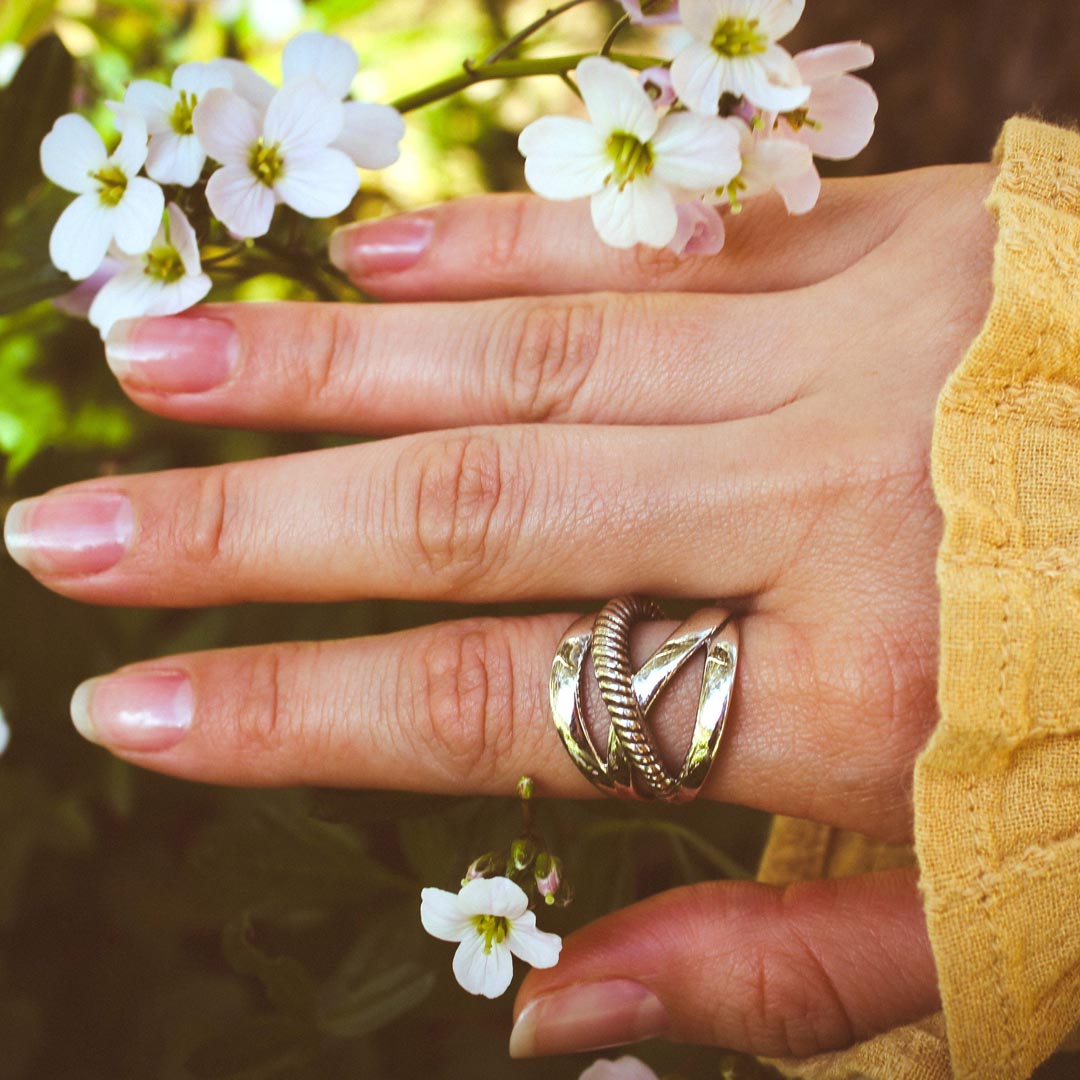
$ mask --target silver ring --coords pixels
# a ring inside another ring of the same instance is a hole
[[[661,619],[662,611],[654,601],[632,596],[613,599],[595,616],[576,620],[563,637],[553,659],[549,692],[552,717],[570,757],[582,773],[600,790],[617,797],[682,802],[697,796],[713,763],[730,707],[739,647],[738,624],[724,608],[701,608],[677,628],[639,670],[633,671],[629,651],[629,632],[635,621]],[[694,731],[680,771],[673,775],[661,758],[647,720],[648,712],[673,675],[700,650],[705,649],[705,661]],[[582,715],[581,678],[590,647],[600,692],[610,719],[606,756],[601,757]]]

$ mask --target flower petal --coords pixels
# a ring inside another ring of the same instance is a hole
[[[232,58],[219,58],[209,62],[208,66],[216,72],[222,73],[228,78],[231,88],[261,113],[265,111],[277,90],[275,86],[245,62]]]
[[[583,120],[548,116],[530,123],[521,133],[518,143],[519,150],[526,157],[525,176],[531,189],[545,198],[563,200],[585,197],[601,190],[612,169],[612,161],[606,152],[604,139],[594,126]]]
[[[201,271],[201,264],[196,233],[182,209],[174,203],[170,203],[167,210],[170,240],[172,246],[180,257],[187,275],[195,275]]]
[[[90,307],[97,294],[105,284],[125,268],[128,264],[127,257],[122,261],[107,255],[97,270],[68,292],[52,299],[53,306],[62,312],[76,318],[87,319]]]
[[[344,114],[340,101],[332,98],[315,77],[307,76],[284,85],[274,96],[268,108],[263,124],[263,133],[267,143],[279,145],[282,153],[287,159],[290,154],[325,148],[338,137],[342,129]]]
[[[699,42],[692,42],[676,56],[671,66],[672,83],[680,101],[691,111],[711,116],[716,115],[722,89],[730,89],[730,85],[725,85],[725,72],[728,67],[709,45]]]
[[[868,67],[874,62],[874,49],[869,45],[860,41],[846,41],[848,42],[830,44],[802,51],[793,57],[804,83],[811,84],[827,78]]]
[[[639,25],[659,25],[679,22],[680,17],[678,0],[620,0],[621,5],[632,23]]]
[[[851,75],[841,75],[815,84],[808,108],[809,119],[821,126],[804,125],[797,134],[816,156],[837,160],[851,159],[863,150],[873,135],[879,99],[873,89],[863,80]]]
[[[310,218],[325,218],[339,213],[347,207],[359,188],[359,175],[353,162],[339,150],[325,148],[286,158],[284,173],[275,184],[275,193],[296,211]]]
[[[245,165],[229,164],[216,171],[209,179],[206,189],[207,200],[213,213],[235,236],[244,238],[263,236],[269,229],[275,206],[274,192],[255,177]]]
[[[582,1073],[579,1080],[659,1080],[657,1074],[643,1062],[629,1054],[614,1060],[604,1059],[597,1060]]]
[[[529,911],[512,921],[506,940],[512,954],[518,957],[535,968],[548,968],[557,965],[562,946],[562,941],[559,935],[539,930],[536,926],[536,917],[534,912]]]
[[[138,174],[147,159],[149,134],[146,121],[138,110],[123,103],[110,103],[110,107],[116,116],[116,124],[121,136],[120,143],[109,158],[109,162],[120,168],[126,177],[133,178]]]
[[[135,80],[128,86],[123,99],[125,105],[136,110],[143,118],[149,134],[154,135],[173,130],[170,118],[176,103],[176,93],[164,84],[148,80]]]
[[[113,236],[114,222],[112,208],[104,206],[96,191],[80,195],[62,213],[51,233],[49,251],[51,260],[57,268],[68,273],[74,279],[79,280],[89,277],[101,266]]]
[[[756,141],[751,152],[743,155],[744,167],[739,177],[744,186],[740,194],[747,199],[771,190],[777,186],[802,176],[813,164],[811,153],[804,143],[784,138],[763,138]]]
[[[207,157],[206,152],[195,135],[183,135],[171,131],[151,137],[145,172],[154,180],[164,184],[177,184],[184,187],[190,187],[198,181]]]
[[[593,223],[604,242],[616,248],[627,248],[639,243],[658,248],[664,248],[674,237],[678,222],[674,200],[670,191],[662,181],[653,177],[639,177],[621,189],[612,184],[591,198],[591,210]]]
[[[69,191],[80,193],[96,191],[99,185],[88,174],[100,170],[107,161],[108,153],[102,138],[90,123],[80,115],[72,113],[57,118],[50,132],[43,139],[40,150],[40,160],[43,173],[53,183]]]
[[[233,78],[228,68],[209,62],[192,61],[182,64],[176,68],[172,76],[171,85],[176,92],[182,90],[201,98],[210,90],[216,88],[232,89],[233,85]]]
[[[163,282],[146,274],[140,264],[120,272],[104,285],[95,298],[89,310],[89,320],[100,332],[104,339],[114,323],[120,319],[138,317],[149,313],[153,302],[164,286]]]
[[[812,163],[807,170],[795,177],[779,181],[775,186],[781,196],[789,213],[795,215],[807,213],[817,204],[821,189],[821,179],[816,167]]]
[[[740,172],[739,131],[729,120],[684,112],[671,114],[665,118],[652,144],[654,155],[654,174],[665,182],[690,191],[704,191],[713,190],[730,182]]]
[[[491,915],[513,919],[520,918],[528,909],[528,899],[526,893],[514,882],[507,877],[476,878],[464,885],[458,895],[459,902],[463,911],[468,915]]]
[[[490,951],[484,952],[485,940],[483,936],[473,933],[466,937],[457,948],[453,961],[454,975],[461,986],[470,993],[492,998],[500,997],[509,986],[513,975],[512,957],[509,949],[505,943],[500,944],[492,943]]]
[[[780,46],[772,45],[763,54],[730,60],[731,71],[737,75],[738,89],[731,92],[743,93],[752,104],[763,110],[781,112],[798,108],[805,104],[810,95],[810,87],[802,83],[799,71],[790,55]]]
[[[250,149],[260,136],[260,123],[257,109],[236,91],[218,88],[207,92],[196,105],[192,118],[195,134],[209,156],[225,165],[246,164]]]
[[[339,101],[347,96],[359,67],[358,55],[352,45],[342,38],[312,30],[293,37],[285,47],[282,59],[283,80],[287,82],[313,75],[322,85],[326,92]]]
[[[614,132],[629,133],[644,143],[651,139],[657,128],[658,116],[651,100],[639,82],[637,72],[600,56],[592,56],[578,64],[576,71],[577,82],[592,123],[604,139]]]
[[[389,106],[364,102],[348,101],[342,105],[344,118],[342,131],[332,145],[343,152],[358,166],[368,169],[379,169],[387,167],[397,161],[400,155],[399,144],[405,133],[405,124],[401,114]]]
[[[142,176],[129,180],[123,196],[114,211],[114,238],[117,246],[123,253],[138,254],[149,248],[160,225],[164,208],[164,197],[161,187]]]
[[[476,935],[476,929],[470,918],[462,912],[457,894],[435,888],[424,888],[421,893],[421,922],[427,933],[441,940],[459,942],[468,934]]]
[[[208,274],[200,273],[194,274],[186,274],[176,282],[166,283],[158,293],[146,313],[150,315],[171,315],[184,311],[198,303],[208,294],[212,287],[212,281]]]
[[[726,233],[724,221],[717,207],[696,200],[682,203],[677,206],[678,223],[675,235],[668,246],[675,254],[687,256],[710,256],[718,254],[724,247]]]
[[[806,0],[751,0],[747,12],[747,18],[758,18],[760,31],[767,35],[771,40],[775,41],[783,37],[797,24],[803,13]]]
[[[680,17],[685,29],[701,42],[710,42],[719,21],[732,14],[729,4],[724,0],[680,0]]]

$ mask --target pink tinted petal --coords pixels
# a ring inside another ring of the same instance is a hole
[[[763,110],[781,112],[798,108],[805,104],[810,94],[810,87],[802,83],[800,74],[790,55],[780,46],[772,45],[762,54],[731,61],[731,68],[738,68],[740,89],[732,92],[742,92],[752,104]]]
[[[718,208],[696,201],[681,204],[677,207],[678,223],[676,234],[668,246],[675,254],[689,256],[713,256],[722,250],[725,240],[725,225]]]
[[[525,893],[516,883],[504,877],[474,879],[463,886],[458,895],[458,900],[462,910],[467,915],[492,915],[516,919],[523,915],[528,909],[528,899]]]
[[[200,62],[187,62],[176,68],[171,81],[174,90],[183,90],[200,98],[212,88],[232,88],[232,79],[227,70],[212,63]]]
[[[669,69],[661,66],[653,66],[642,71],[639,76],[639,81],[650,97],[655,108],[665,108],[671,106],[678,99],[672,81]]]
[[[195,135],[183,135],[171,130],[151,138],[145,171],[153,180],[166,184],[171,183],[186,187],[194,185],[199,178],[206,160],[206,153]]]
[[[388,105],[349,101],[343,104],[344,122],[342,131],[333,144],[335,148],[342,150],[358,166],[368,169],[379,169],[387,167],[397,161],[400,155],[399,144],[405,133],[405,125],[401,114]]]
[[[298,212],[310,218],[325,218],[339,213],[347,207],[359,188],[359,175],[353,162],[341,151],[327,148],[317,150],[299,157],[295,155],[286,159],[285,171],[275,185],[275,190],[282,200]]]
[[[582,1073],[579,1080],[659,1080],[657,1074],[647,1065],[635,1057],[629,1055],[625,1055],[615,1060],[601,1059],[595,1062]]]
[[[725,185],[737,175],[741,166],[738,128],[728,121],[717,117],[706,117],[685,112],[679,112],[666,116],[652,144],[654,152],[654,174],[668,184],[691,191],[709,191]]]
[[[289,83],[276,93],[267,110],[263,125],[263,132],[267,143],[279,144],[282,154],[287,158],[292,154],[325,148],[340,135],[344,119],[341,102],[332,98],[315,77],[309,76]]]
[[[229,86],[252,105],[261,113],[265,111],[277,90],[275,86],[246,63],[234,58],[219,58],[209,62],[208,66],[216,73],[222,73],[228,81],[225,85]]]
[[[798,135],[816,156],[836,160],[844,160],[854,157],[864,149],[873,135],[878,107],[877,95],[865,81],[850,75],[843,75],[815,84],[808,108],[809,119],[821,127],[816,127],[809,124],[801,128]]]
[[[195,107],[192,119],[195,134],[209,156],[225,165],[245,165],[251,148],[260,135],[260,122],[256,108],[234,91],[216,87],[208,91]]]
[[[135,80],[128,86],[123,99],[125,105],[134,109],[141,114],[147,126],[148,134],[154,135],[172,130],[170,117],[176,102],[176,95],[170,88],[161,83],[145,80]]]
[[[211,176],[206,189],[207,200],[214,215],[223,222],[235,237],[256,237],[264,235],[269,229],[275,205],[274,192],[255,178],[245,165],[226,165]]]
[[[806,0],[754,0],[747,14],[749,18],[759,18],[760,29],[774,41],[783,37],[797,24],[803,13]]]
[[[830,77],[870,66],[874,60],[874,49],[867,44],[859,41],[847,41],[818,47],[800,52],[793,57],[804,82],[811,84]]]
[[[812,164],[808,170],[793,178],[782,180],[776,184],[776,189],[781,196],[789,213],[795,215],[807,213],[815,206],[820,195],[821,179],[816,167]]]
[[[123,270],[129,263],[107,256],[97,270],[72,290],[53,299],[52,304],[59,310],[72,317],[86,319],[93,301],[97,294],[105,284]]]
[[[285,83],[309,76],[315,76],[329,95],[339,101],[348,94],[359,67],[359,63],[356,51],[347,41],[339,37],[314,31],[310,31],[294,36],[285,47],[282,59],[282,72]]]
[[[621,6],[629,17],[631,22],[637,25],[657,25],[679,22],[679,5],[678,0],[620,0]]]

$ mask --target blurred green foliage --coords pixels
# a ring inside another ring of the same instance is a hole
[[[429,884],[453,888],[474,855],[507,844],[518,826],[517,801],[456,799],[342,791],[248,791],[210,788],[138,772],[79,740],[70,727],[67,700],[78,681],[133,661],[199,648],[377,633],[467,614],[461,607],[387,602],[178,612],[90,609],[48,594],[6,559],[0,560],[0,706],[12,729],[11,747],[0,763],[0,1080],[433,1078],[576,1077],[594,1055],[534,1063],[507,1060],[512,994],[496,1003],[470,998],[451,979],[452,947],[425,937],[419,923],[419,889]],[[64,483],[110,472],[137,472],[301,451],[332,444],[331,437],[188,429],[141,414],[125,400],[108,371],[96,333],[57,311],[48,299],[71,287],[47,262],[48,233],[66,197],[41,182],[36,148],[56,116],[75,107],[92,116],[135,75],[163,74],[175,63],[227,53],[246,58],[276,77],[280,43],[261,40],[250,10],[226,26],[211,3],[6,0],[0,8],[0,45],[17,42],[28,52],[0,98],[0,446],[5,472],[0,507]],[[753,868],[767,823],[761,815],[705,803],[657,814],[616,804],[548,804],[540,792],[536,817],[575,883],[578,899],[570,909],[542,912],[541,925],[561,933],[657,889]],[[568,99],[565,86],[549,81],[515,88],[490,85],[412,117],[402,165],[367,183],[351,214],[371,217],[394,207],[519,184],[516,130],[547,103]],[[461,0],[317,0],[306,5],[303,25],[347,34],[367,61],[361,81],[369,98],[385,100],[417,87],[416,72],[444,75],[537,13],[537,5]],[[639,1051],[662,1075],[747,1077],[765,1075],[755,1064],[711,1051],[656,1045]],[[254,299],[309,295],[289,279],[270,274],[216,289],[214,297]],[[559,38],[570,50],[611,20],[599,4]]]

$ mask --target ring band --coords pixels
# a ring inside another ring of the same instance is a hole
[[[682,802],[693,798],[701,790],[716,753],[730,706],[739,649],[738,625],[733,616],[723,608],[700,609],[676,629],[638,671],[633,670],[629,652],[630,629],[636,621],[662,619],[662,609],[652,600],[630,596],[613,599],[594,617],[579,618],[564,635],[553,658],[550,683],[550,703],[553,721],[574,764],[598,789],[617,797]],[[673,775],[662,760],[647,721],[648,712],[673,675],[701,649],[705,649],[705,661],[694,731],[680,771]],[[610,718],[606,757],[600,756],[584,720],[581,699],[581,677],[590,648],[600,693]]]

